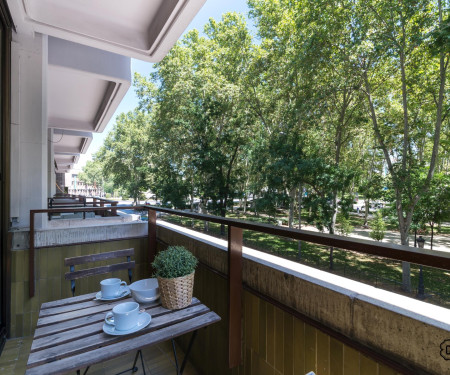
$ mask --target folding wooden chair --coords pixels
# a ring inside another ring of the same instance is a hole
[[[132,279],[132,270],[135,266],[135,261],[130,259],[134,254],[134,248],[119,250],[95,254],[66,258],[65,259],[65,266],[69,266],[70,270],[69,272],[65,273],[65,279],[71,281],[71,288],[73,296],[75,295],[75,280],[81,278],[97,275],[120,270],[128,269],[129,282],[131,283]],[[101,266],[79,270],[75,271],[75,266],[82,265],[99,261],[112,260],[119,258],[123,258],[126,257],[126,261],[124,262]]]
[[[70,271],[65,273],[65,279],[71,281],[71,288],[73,296],[75,296],[75,280],[82,278],[120,270],[128,269],[128,274],[130,285],[132,280],[132,270],[135,266],[135,261],[131,259],[132,255],[134,258],[134,248],[126,249],[88,255],[66,258],[65,259],[65,266],[69,266]],[[112,260],[126,257],[126,261],[109,265],[88,268],[76,271],[74,266],[83,265],[99,261]],[[145,369],[142,351],[138,350],[136,354],[134,362],[131,368],[121,372],[116,375],[131,371],[134,373],[138,370],[136,363],[140,355],[142,368],[145,375]],[[89,369],[88,366],[83,374],[86,375]],[[80,374],[80,370],[78,370],[76,374]]]

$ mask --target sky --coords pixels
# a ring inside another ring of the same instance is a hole
[[[219,20],[224,12],[240,12],[247,16],[248,8],[245,0],[207,0],[203,7],[189,25],[185,32],[195,29],[202,31],[204,26],[210,18]],[[125,113],[133,110],[138,106],[138,101],[133,86],[131,86],[106,127],[103,133],[94,133],[92,142],[86,154],[80,156],[79,162],[74,169],[79,170],[85,165],[86,161],[91,159],[93,154],[101,147],[108,133],[112,130],[116,117],[121,113]],[[144,76],[148,76],[152,71],[153,67],[153,63],[146,62],[135,59],[131,59],[132,78],[135,72],[137,72]]]

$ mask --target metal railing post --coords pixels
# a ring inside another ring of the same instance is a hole
[[[111,207],[111,212],[112,216],[116,216],[117,214],[117,209],[113,207],[116,207],[117,206],[117,202],[112,202],[111,205],[112,209]]]
[[[243,232],[242,228],[239,228],[228,225],[228,273],[229,325],[228,329],[229,333],[229,367],[232,368],[239,366],[241,363],[241,328],[242,306],[242,254]]]
[[[153,261],[156,254],[157,241],[156,238],[156,212],[155,210],[147,209],[148,213],[148,248],[149,262],[150,266]]]
[[[34,297],[35,293],[35,253],[34,242],[35,220],[35,216],[34,212],[30,211],[30,223],[29,246],[29,296],[30,298]]]

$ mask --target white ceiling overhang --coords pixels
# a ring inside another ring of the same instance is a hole
[[[123,55],[151,62],[158,62],[166,55],[207,0],[134,0],[128,1],[114,0],[7,0],[17,29],[27,32],[32,31],[41,33]]]
[[[102,132],[131,85],[131,73],[130,58],[56,38],[49,37],[48,44],[48,93],[47,97],[48,111],[48,128],[69,129],[83,131]]]
[[[75,153],[55,153],[54,157],[55,165],[55,172],[60,173],[68,173],[78,161],[79,159],[79,155],[81,154]]]
[[[60,173],[68,173],[78,161],[81,153],[86,153],[92,140],[92,133],[63,129],[53,129],[52,142],[54,152],[55,172]]]
[[[69,130],[59,129],[55,129],[53,132],[52,141],[55,153],[86,153],[87,150],[92,140],[92,133],[88,132],[84,132]]]

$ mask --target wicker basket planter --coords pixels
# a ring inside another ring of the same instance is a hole
[[[193,293],[194,279],[195,271],[190,274],[185,276],[174,278],[167,278],[157,277],[159,286],[160,297],[162,305],[165,308],[172,310],[180,309],[188,306],[191,304]]]

